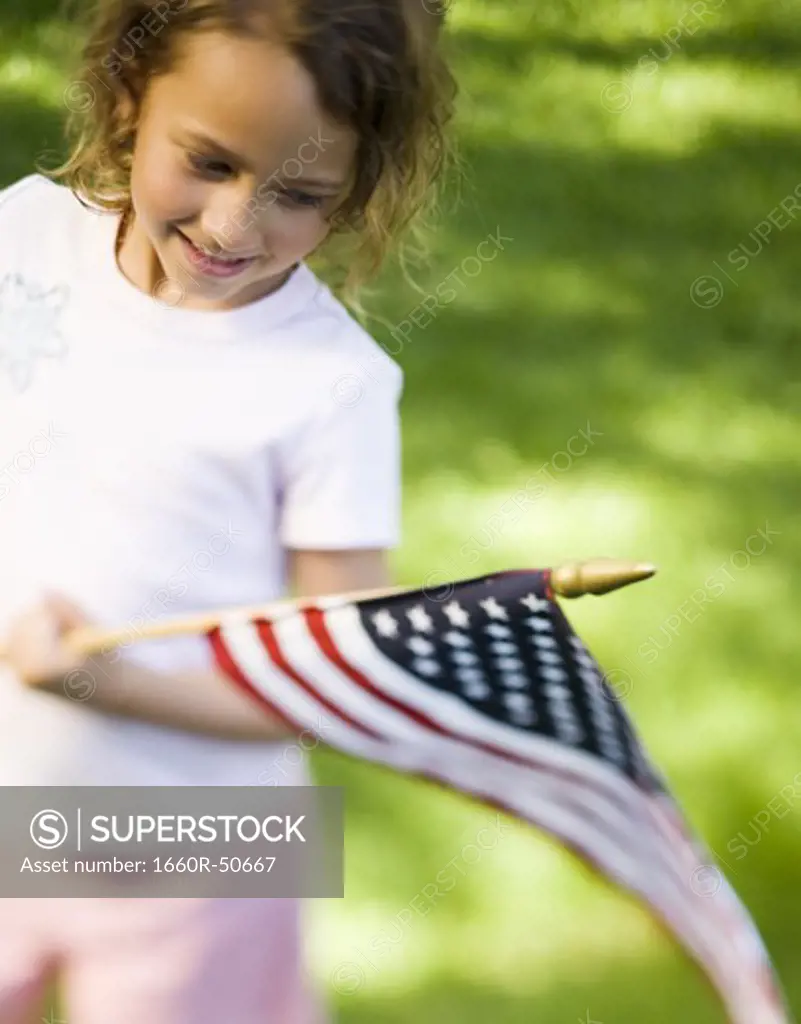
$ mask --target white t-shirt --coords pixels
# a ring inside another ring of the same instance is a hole
[[[175,309],[137,290],[119,271],[113,254],[119,217],[83,206],[69,190],[35,174],[0,193],[0,638],[10,619],[48,588],[70,595],[98,624],[131,629],[155,619],[271,600],[285,595],[285,548],[334,549],[396,546],[400,516],[399,367],[303,264],[277,293],[236,311],[212,312]],[[305,768],[287,745],[229,741],[108,715],[93,709],[92,700],[71,700],[26,690],[5,666],[0,672],[0,783],[24,785],[191,785],[304,784]],[[121,655],[165,671],[212,665],[208,642],[197,636],[130,642]],[[78,681],[76,697],[88,692]]]

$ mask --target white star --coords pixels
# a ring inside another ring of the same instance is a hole
[[[552,715],[554,731],[559,738],[568,742],[572,742],[583,737],[582,731],[576,719],[565,715]]]
[[[536,633],[529,638],[531,643],[535,645],[539,649],[546,648],[552,650],[559,647],[554,637]]]
[[[513,632],[509,627],[494,622],[484,626],[484,631],[486,634],[496,638],[505,639],[513,636]]]
[[[524,689],[528,687],[529,683],[528,677],[523,672],[511,672],[507,673],[501,673],[501,685],[514,689]]]
[[[531,699],[528,695],[520,693],[508,693],[503,695],[503,703],[508,708],[526,708],[533,707]]]
[[[601,739],[605,742],[612,742],[619,743],[614,723],[610,721],[600,718],[597,716],[593,716],[595,726],[599,733]]]
[[[454,675],[459,682],[467,683],[484,680],[485,677],[482,669],[474,667],[460,667],[454,670]]]
[[[473,646],[473,642],[468,635],[454,630],[448,632],[443,636],[443,640],[451,646],[456,647],[465,648]]]
[[[603,741],[601,744],[602,751],[607,759],[621,766],[625,764],[625,756],[622,748],[611,745],[604,746]]]
[[[493,619],[497,619],[505,621],[509,619],[506,611],[497,601],[495,597],[490,597],[480,602],[481,606],[489,617]]]
[[[443,607],[443,612],[446,616],[451,624],[458,628],[465,628],[469,626],[470,620],[469,614],[456,600],[452,600],[449,604]]]
[[[584,739],[585,734],[582,729],[574,719],[557,719],[556,726],[556,730],[561,740],[568,743],[577,743]]]
[[[442,668],[437,660],[426,658],[416,658],[412,663],[413,669],[422,675],[429,676],[435,676],[441,674]]]
[[[382,609],[372,616],[373,623],[379,635],[386,638],[395,638],[398,634],[398,624],[388,609]]]
[[[408,618],[413,627],[421,632],[431,632],[433,629],[433,622],[430,616],[426,611],[423,605],[417,605],[410,609],[406,613]]]
[[[539,618],[533,616],[526,619],[525,622],[533,632],[552,632],[552,625],[550,621],[545,619]]]
[[[514,655],[518,654],[519,649],[517,644],[505,640],[501,641],[496,640],[491,642],[489,646],[492,652],[497,655],[502,655],[507,654]]]
[[[537,718],[533,703],[530,698],[526,694],[516,693],[508,693],[504,695],[503,700],[505,706],[517,724],[526,725],[532,724]]]
[[[553,665],[546,665],[540,669],[540,675],[547,681],[553,683],[562,683],[568,679],[568,675],[563,669]]]
[[[536,656],[540,663],[552,665],[563,665],[563,657],[556,651],[552,650],[538,649]]]
[[[520,599],[520,603],[533,612],[537,612],[550,611],[550,605],[547,600],[539,598],[534,593],[530,593],[524,597]]]
[[[598,737],[600,746],[603,753],[611,759],[616,760],[621,759],[624,755],[622,746],[616,735],[608,732],[601,732]]]
[[[590,709],[594,722],[599,730],[617,734],[616,725],[615,721],[610,715],[605,701],[602,697],[598,698],[590,699]]]
[[[501,671],[520,671],[524,669],[524,665],[520,658],[514,657],[503,656],[495,659],[495,666]]]
[[[485,680],[481,679],[466,681],[464,688],[464,695],[472,699],[478,700],[487,698],[491,693],[491,689]]]
[[[459,665],[474,665],[479,663],[480,659],[474,652],[461,650],[456,650],[451,653],[451,657],[452,661]]]
[[[413,636],[407,641],[407,645],[410,650],[417,655],[422,656],[426,656],[432,654],[436,650],[435,644],[431,641],[419,636]]]

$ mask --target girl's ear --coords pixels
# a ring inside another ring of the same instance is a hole
[[[329,227],[332,232],[338,231],[344,226],[345,218],[341,210],[336,210],[329,216],[328,221]]]

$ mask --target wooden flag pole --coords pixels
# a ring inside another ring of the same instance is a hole
[[[295,600],[285,599],[259,605],[243,606],[155,622],[139,628],[133,636],[128,628],[106,630],[93,627],[80,627],[67,634],[66,640],[77,652],[88,656],[138,639],[154,639],[186,634],[205,633],[219,625],[222,621],[264,619],[304,610],[330,598],[316,597]],[[574,598],[588,594],[600,595],[653,576],[657,570],[651,565],[599,558],[583,562],[570,563],[551,570],[550,582],[553,593],[564,598]],[[398,586],[390,588],[355,591],[331,596],[343,601],[357,601],[388,597],[420,589],[412,586]],[[4,657],[0,646],[0,661]]]

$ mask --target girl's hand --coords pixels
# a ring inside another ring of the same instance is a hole
[[[49,594],[38,604],[12,622],[5,644],[4,657],[21,680],[30,688],[53,689],[61,685],[65,677],[85,664],[86,656],[75,651],[64,637],[74,628],[87,625],[88,621],[80,609],[67,598],[59,594]]]

